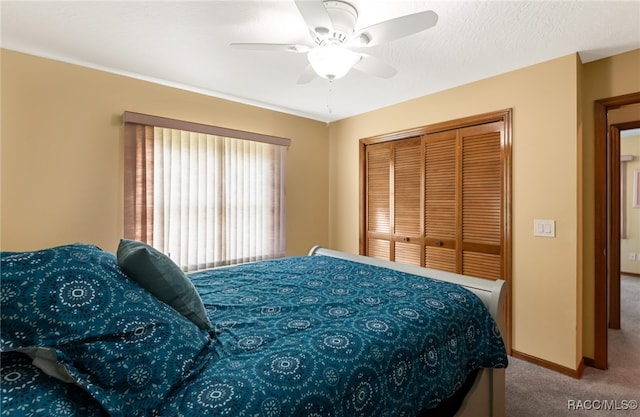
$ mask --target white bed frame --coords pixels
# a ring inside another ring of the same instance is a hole
[[[439,280],[459,284],[477,295],[485,304],[503,335],[505,331],[505,313],[504,302],[506,294],[506,282],[502,280],[491,280],[472,277],[433,269],[425,268],[327,249],[315,245],[309,252],[310,256],[319,255],[328,256],[391,269]],[[496,369],[482,368],[478,374],[456,417],[505,417],[505,369]]]

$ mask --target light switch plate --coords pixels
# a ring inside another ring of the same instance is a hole
[[[555,221],[547,219],[534,219],[534,236],[547,237],[555,237]]]

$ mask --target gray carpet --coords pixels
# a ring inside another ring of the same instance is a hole
[[[640,402],[640,278],[622,276],[621,286],[621,330],[609,330],[608,350],[609,358],[609,369],[605,371],[587,367],[582,378],[578,380],[513,357],[509,357],[509,366],[506,372],[506,415],[510,417],[615,416],[640,416],[640,408],[633,410],[629,409]]]

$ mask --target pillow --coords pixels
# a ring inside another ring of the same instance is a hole
[[[22,353],[14,352],[2,352],[1,357],[1,377],[0,392],[2,415],[16,415],[69,416],[98,417],[108,417],[106,411],[86,392],[81,388],[73,384],[63,383],[45,374],[39,369],[31,364],[31,359]]]
[[[141,242],[121,238],[117,253],[117,260],[124,273],[154,295],[160,300],[166,303],[195,323],[201,329],[210,329],[212,325],[207,315],[202,301],[193,284],[180,268],[168,257],[154,248]]]
[[[124,275],[117,264],[116,256],[91,245],[75,244],[32,252],[0,254],[2,309],[0,313],[0,347],[3,352],[17,351],[29,354],[43,371],[64,380],[73,381],[92,395],[111,416],[124,416],[131,409],[150,414],[158,407],[169,393],[198,370],[211,339],[209,333],[201,331],[191,322]]]

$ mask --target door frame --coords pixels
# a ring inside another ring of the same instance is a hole
[[[594,367],[601,369],[607,369],[608,358],[609,298],[609,285],[612,276],[619,275],[620,267],[620,219],[619,214],[620,176],[619,134],[620,124],[610,128],[619,130],[610,133],[607,118],[608,111],[628,105],[640,103],[640,92],[594,101],[594,189],[595,193],[594,268]],[[617,291],[619,297],[619,285]]]

